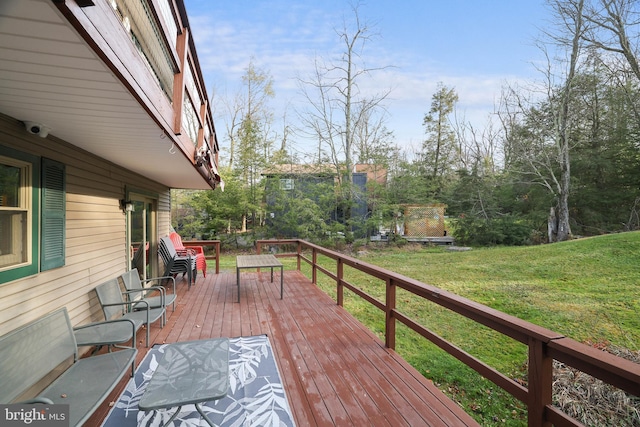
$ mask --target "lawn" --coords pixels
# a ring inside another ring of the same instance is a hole
[[[543,246],[480,248],[462,252],[448,251],[445,247],[407,246],[401,248],[369,247],[359,252],[357,258],[454,293],[592,345],[621,347],[636,351],[640,345],[640,296],[638,292],[640,280],[640,232],[635,232],[581,239]],[[471,370],[406,328],[397,327],[397,352],[460,404],[484,426],[526,426],[526,412],[523,405]],[[419,298],[398,292],[398,308],[453,343],[513,378],[525,379],[527,350],[525,346]],[[382,337],[384,332],[384,314],[356,296],[345,292],[345,307],[361,321]],[[384,283],[348,268],[344,273],[347,280],[383,300],[384,296]],[[335,298],[335,283],[320,273],[318,285]],[[335,262],[326,259],[319,261],[335,272]]]

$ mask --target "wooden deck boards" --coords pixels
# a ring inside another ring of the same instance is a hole
[[[186,280],[180,280],[178,286],[179,297],[175,312],[169,309],[167,325],[163,328],[153,325],[151,329],[151,343],[174,342],[224,336],[231,337],[267,334],[270,339],[297,426],[371,425],[380,426],[453,426],[478,425],[472,418],[394,352],[385,348],[379,339],[297,271],[285,271],[284,299],[280,300],[279,272],[274,272],[274,283],[270,282],[270,271],[266,269],[259,272],[241,272],[240,303],[237,303],[236,275],[233,270],[198,278],[196,284],[187,290]],[[107,402],[96,413],[86,426],[99,425],[110,409]],[[147,353],[143,342],[138,341],[139,361]],[[127,382],[123,381],[108,401],[116,399]]]

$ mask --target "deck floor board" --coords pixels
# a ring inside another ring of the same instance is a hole
[[[178,299],[175,311],[168,310],[168,321],[164,328],[153,324],[150,331],[151,343],[165,343],[225,336],[230,337],[266,334],[270,338],[296,424],[300,426],[364,426],[477,426],[470,416],[394,352],[384,347],[384,343],[297,271],[284,271],[284,298],[280,300],[279,271],[275,272],[273,284],[267,268],[259,272],[241,271],[240,300],[238,304],[235,270],[197,277],[197,282],[188,289],[186,281],[178,277]],[[108,402],[116,400],[127,383],[125,378],[86,425],[99,425],[109,410]],[[138,361],[142,360],[148,348],[138,339]]]

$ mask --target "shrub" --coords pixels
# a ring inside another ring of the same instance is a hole
[[[499,218],[485,219],[461,215],[455,222],[454,235],[456,242],[466,245],[479,246],[504,245],[510,246],[525,245],[530,243],[533,229],[527,221],[511,215],[504,216]]]

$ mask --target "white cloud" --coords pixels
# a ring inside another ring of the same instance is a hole
[[[207,84],[216,86],[218,92],[233,94],[241,90],[241,78],[250,61],[273,77],[276,96],[272,103],[274,118],[283,117],[285,109],[304,101],[298,91],[297,76],[311,76],[316,55],[328,61],[339,58],[342,47],[334,29],[342,20],[342,12],[289,2],[269,2],[255,6],[274,10],[252,10],[251,15],[237,14],[232,20],[210,14],[190,16],[200,62]],[[477,74],[467,69],[453,70],[434,60],[428,51],[415,51],[416,42],[410,45],[413,50],[385,45],[385,39],[377,39],[368,44],[363,56],[368,67],[393,66],[372,73],[368,79],[361,80],[360,88],[364,94],[371,95],[391,91],[386,103],[389,113],[388,128],[396,134],[398,144],[409,147],[418,145],[424,137],[422,121],[431,104],[431,98],[440,82],[449,87],[454,87],[459,96],[459,114],[480,127],[494,108],[505,82],[518,80],[517,76],[505,74]],[[269,19],[250,19],[257,13],[268,13]],[[287,119],[294,119],[294,111],[289,111]],[[274,124],[275,129],[281,128],[280,124]],[[219,123],[217,129],[225,129]]]

